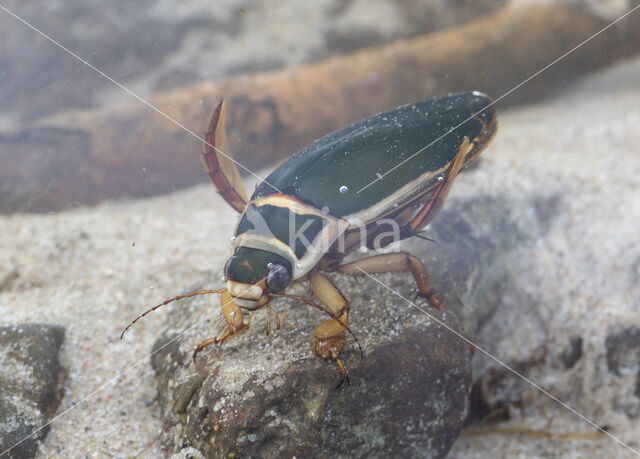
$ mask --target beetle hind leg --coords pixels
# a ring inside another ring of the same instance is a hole
[[[336,317],[326,320],[317,327],[314,334],[314,350],[317,355],[324,359],[331,359],[337,364],[341,377],[338,388],[346,381],[349,386],[350,384],[348,373],[345,366],[339,356],[339,354],[343,348],[345,339],[344,335],[345,327],[348,323],[349,304],[344,297],[328,278],[323,275],[316,272],[311,275],[309,280],[313,293]]]
[[[407,252],[394,253],[375,255],[342,265],[338,267],[338,272],[348,274],[354,274],[358,275],[392,272],[410,272],[414,277],[418,290],[418,295],[426,299],[431,306],[437,309],[445,309],[431,288],[427,271],[420,260]]]

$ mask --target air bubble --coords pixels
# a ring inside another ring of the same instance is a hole
[[[444,177],[443,176],[439,176],[437,179],[438,182],[440,182],[444,181]]]
[[[348,187],[343,185],[339,188],[339,192],[342,194],[346,194],[348,191]]]

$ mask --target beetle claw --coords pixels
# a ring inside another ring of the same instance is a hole
[[[336,390],[340,388],[345,381],[346,381],[348,386],[350,387],[351,385],[349,377],[347,373],[343,378],[342,376],[336,387]]]

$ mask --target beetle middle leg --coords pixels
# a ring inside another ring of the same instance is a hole
[[[230,295],[226,289],[221,294],[220,299],[222,315],[226,324],[224,330],[215,337],[206,340],[197,345],[194,351],[193,360],[195,361],[196,355],[205,348],[212,344],[222,343],[226,341],[236,334],[249,328],[249,323],[244,323],[242,310],[236,306],[231,295]]]
[[[444,307],[431,288],[427,272],[420,260],[407,252],[398,252],[400,253],[380,254],[365,258],[339,266],[337,272],[348,274],[363,274],[363,271],[368,274],[391,272],[411,272],[416,282],[419,296],[425,298],[433,308],[444,309]]]
[[[339,356],[340,351],[343,349],[345,340],[344,335],[345,327],[348,323],[349,304],[344,297],[328,278],[321,274],[315,272],[309,276],[309,282],[314,295],[323,303],[325,304],[338,320],[332,318],[325,321],[316,328],[314,335],[314,350],[317,355],[324,359],[332,359],[338,366],[341,375],[341,379],[338,388],[345,380],[350,386],[350,381],[345,367]]]

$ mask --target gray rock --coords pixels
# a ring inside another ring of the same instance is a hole
[[[164,379],[173,390],[165,393],[165,422],[165,441],[175,449],[185,441],[210,457],[234,453],[239,457],[313,455],[320,451],[331,456],[352,455],[362,456],[399,454],[427,457],[441,457],[446,453],[457,436],[464,420],[470,380],[470,348],[442,326],[420,319],[394,340],[377,346],[367,347],[367,355],[361,360],[355,352],[347,353],[352,386],[335,390],[338,374],[331,364],[321,361],[308,352],[291,362],[266,355],[279,351],[268,345],[260,346],[262,352],[253,352],[247,342],[252,338],[249,333],[224,347],[215,347],[198,364],[198,373],[176,381]],[[156,355],[153,367],[161,374],[175,364],[176,348],[167,347]],[[447,326],[460,330],[454,314],[436,312]],[[305,340],[292,337],[280,345],[309,347]],[[180,365],[190,362],[190,352],[178,353]],[[234,374],[220,377],[230,366],[235,367]],[[250,368],[244,366],[244,354],[250,354]],[[166,393],[174,399],[166,401]]]
[[[567,346],[560,355],[560,359],[564,366],[568,369],[572,368],[580,359],[583,353],[583,339],[580,335],[576,335],[571,337]]]
[[[0,453],[12,448],[5,457],[35,457],[39,443],[46,435],[49,429],[45,427],[32,436],[28,436],[41,427],[52,417],[60,401],[59,382],[62,372],[58,359],[58,352],[64,338],[65,330],[61,326],[45,324],[23,324],[0,328]]]
[[[335,364],[315,358],[312,349],[314,326],[320,323],[304,305],[287,302],[275,304],[284,326],[271,337],[260,336],[260,318],[252,320],[252,328],[220,346],[210,346],[200,354],[194,368],[191,344],[215,334],[215,330],[197,328],[179,336],[177,332],[202,319],[202,296],[193,299],[169,317],[171,325],[156,344],[152,362],[158,378],[164,430],[163,443],[170,452],[192,446],[207,456],[234,454],[242,457],[308,455],[351,456],[378,456],[443,457],[459,433],[467,415],[471,376],[471,354],[469,344],[371,279],[343,277],[333,279],[352,304],[350,323],[365,351],[363,360],[349,335],[343,356],[351,377],[351,387],[334,388],[339,378]],[[506,260],[510,251],[529,239],[521,224],[531,229],[532,221],[513,222],[507,209],[515,204],[505,199],[485,196],[451,201],[426,235],[439,242],[428,242],[414,237],[401,247],[421,257],[431,274],[432,282],[448,311],[434,311],[419,300],[416,304],[458,332],[472,336],[480,324],[488,320],[510,281]],[[376,277],[408,299],[416,292],[410,275],[389,274]],[[533,214],[538,230],[545,231],[545,218]]]
[[[511,369],[515,370],[518,374],[527,377],[534,368],[542,366],[545,362],[547,355],[546,347],[540,347],[524,360],[508,362],[506,363],[510,369],[504,367],[493,367],[479,375],[475,375],[475,379],[471,390],[469,415],[466,420],[467,425],[488,424],[512,419],[512,410],[522,407],[523,401],[531,388],[530,384],[521,377],[515,374]]]
[[[609,370],[617,375],[640,373],[640,328],[634,327],[631,327],[620,330],[618,330],[608,335],[605,340],[607,363]]]
[[[625,375],[636,375],[636,382],[633,394],[640,399],[640,328],[634,327],[630,327],[611,333],[606,337],[605,343],[607,363],[609,370],[618,376]],[[633,417],[638,417],[635,412]]]

